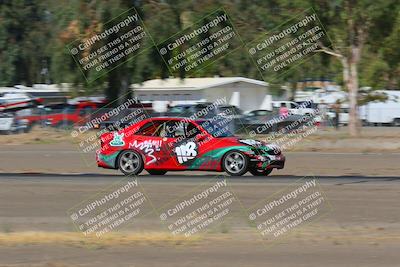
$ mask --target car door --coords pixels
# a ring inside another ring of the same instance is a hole
[[[147,123],[140,128],[130,140],[128,148],[133,149],[139,151],[145,157],[144,164],[145,169],[162,169],[168,167],[168,160],[171,158],[165,153],[166,139],[159,135],[165,125],[166,121],[162,120],[155,120]]]
[[[171,170],[184,170],[190,168],[190,164],[196,157],[198,153],[198,145],[194,141],[187,138],[186,133],[187,122],[177,119],[173,119],[166,122],[164,130],[160,132],[161,137],[163,141],[163,153],[169,158],[164,163],[165,168]]]
[[[221,156],[220,152],[226,144],[224,142],[224,138],[219,138],[215,137],[208,132],[204,127],[206,127],[209,131],[213,127],[215,131],[211,130],[216,134],[225,134],[225,131],[229,131],[229,125],[220,124],[216,125],[208,121],[203,121],[201,125],[197,123],[189,122],[187,126],[187,134],[188,140],[192,140],[196,144],[197,154],[191,164],[190,168],[194,169],[205,170],[216,170],[220,169],[220,164]]]
[[[164,154],[169,155],[169,160],[164,163],[164,167],[169,170],[201,169],[197,167],[203,163],[199,160],[206,151],[205,147],[201,146],[201,131],[197,125],[191,122],[185,121],[186,120],[173,119],[165,123],[165,134],[161,134],[164,141],[163,146]]]
[[[185,134],[185,123],[178,119],[166,119],[164,120],[156,120],[156,126],[150,131],[141,133],[142,135],[139,140],[145,145],[142,148],[138,142],[138,148],[145,152],[147,161],[145,168],[148,169],[177,170],[186,170],[191,161],[197,154],[196,145],[187,140]],[[144,149],[150,144],[156,144],[154,150]]]

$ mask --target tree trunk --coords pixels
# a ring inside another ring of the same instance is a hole
[[[349,134],[352,136],[357,136],[359,132],[358,129],[358,107],[357,103],[358,89],[358,72],[357,65],[359,61],[360,57],[360,47],[353,46],[350,55],[347,57],[342,56],[341,61],[343,69],[343,78],[344,84],[348,90],[349,102],[349,110],[350,108],[349,117],[349,124],[348,122]]]
[[[349,122],[348,126],[349,128],[349,132],[351,136],[357,136],[358,134],[358,126],[357,128],[358,122],[357,106],[358,84],[358,74],[357,65],[355,62],[351,62],[349,68],[350,73],[349,78],[348,86],[349,94],[349,106],[350,110],[349,115]]]
[[[350,113],[349,111],[349,126],[348,124],[350,136],[358,136],[358,107],[357,103],[358,97],[358,70],[357,66],[360,59],[360,55],[361,47],[357,46],[352,46],[350,55],[349,64],[349,79],[348,84]]]

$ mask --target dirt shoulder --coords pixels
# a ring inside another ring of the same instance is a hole
[[[245,138],[253,138],[270,142],[276,142],[287,151],[310,152],[308,151],[355,153],[353,152],[362,153],[385,152],[397,153],[400,152],[400,127],[366,127],[362,128],[359,137],[350,137],[346,128],[336,129],[319,127],[313,133],[299,133],[295,135],[288,136],[274,135],[258,135],[253,137],[242,135]],[[67,144],[78,146],[82,141],[86,144],[93,143],[93,140],[97,140],[98,132],[92,131],[79,134],[77,130],[69,131],[59,130],[51,128],[35,128],[29,133],[11,135],[2,135],[0,139],[0,146],[6,146],[30,145]]]

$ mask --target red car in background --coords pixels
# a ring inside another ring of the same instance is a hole
[[[278,147],[263,142],[250,139],[241,139],[232,135],[227,129],[219,124],[208,120],[191,120],[184,118],[150,118],[119,131],[104,133],[101,137],[101,147],[96,154],[97,163],[99,167],[114,169],[118,169],[126,175],[137,175],[144,169],[152,175],[162,175],[169,171],[176,171],[197,170],[225,172],[231,175],[241,176],[248,171],[257,176],[268,176],[274,168],[283,169],[285,162],[285,158]]]
[[[19,119],[24,119],[28,121],[28,125],[30,128],[35,125],[45,125],[54,127],[65,128],[69,128],[75,125],[81,124],[82,125],[86,123],[92,113],[99,107],[97,103],[89,102],[83,102],[72,105],[68,104],[62,104],[50,106],[43,108],[38,109],[30,115],[20,116],[19,115]]]

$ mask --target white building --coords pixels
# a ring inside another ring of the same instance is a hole
[[[132,88],[136,97],[143,102],[148,101],[154,101],[156,109],[163,110],[167,104],[171,105],[202,102],[212,102],[225,97],[227,102],[226,104],[234,105],[245,111],[253,110],[262,108],[264,102],[264,98],[270,98],[268,91],[268,85],[266,82],[242,77],[216,77],[212,78],[187,78],[183,80],[178,78],[161,79],[157,79],[146,81],[141,84],[133,84]]]

